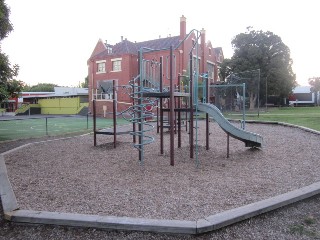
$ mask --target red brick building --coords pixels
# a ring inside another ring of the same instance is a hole
[[[108,112],[112,111],[112,102],[109,100],[112,99],[112,83],[114,79],[117,85],[128,85],[129,81],[138,75],[138,51],[143,47],[154,49],[164,49],[166,50],[155,51],[144,54],[144,59],[147,59],[159,61],[159,57],[163,57],[162,71],[163,73],[164,85],[169,85],[169,79],[165,76],[168,72],[168,59],[170,46],[173,46],[173,52],[175,64],[175,69],[173,79],[178,78],[178,74],[188,74],[189,68],[190,51],[197,40],[196,32],[192,32],[190,36],[186,38],[188,34],[186,28],[186,19],[183,15],[180,19],[180,34],[176,36],[172,36],[141,42],[132,42],[121,37],[121,41],[113,45],[108,44],[100,39],[97,43],[88,61],[89,91],[89,107],[92,112],[92,100],[97,99],[97,111],[100,115],[106,107]],[[206,40],[206,33],[203,28],[200,32],[198,42],[198,50],[194,49],[192,53],[194,60],[198,57],[199,69],[199,74],[208,72],[209,79],[210,83],[215,83],[218,79],[219,64],[223,61],[223,53],[221,47],[214,48],[211,42]],[[123,90],[119,90],[122,88],[117,88],[117,101],[122,102],[131,102],[130,96]],[[118,111],[122,111],[129,106],[119,102],[118,107]]]

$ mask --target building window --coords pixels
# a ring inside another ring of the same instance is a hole
[[[223,56],[221,51],[219,51],[219,53],[217,55],[217,61],[218,63],[222,63],[223,59]]]
[[[209,56],[213,55],[212,54],[212,50],[213,49],[209,48]]]
[[[109,100],[113,99],[113,80],[101,80],[97,82],[97,84],[96,89],[92,89],[92,98],[95,100]]]
[[[213,81],[214,79],[214,63],[208,61],[207,63],[207,67],[208,75],[209,80]]]
[[[196,56],[193,56],[193,62],[192,60],[193,70],[194,72],[198,72],[199,74],[200,62],[200,57],[197,58]]]
[[[103,61],[99,61],[95,62],[97,63],[97,73],[105,73],[106,71],[106,62],[104,59]]]
[[[112,63],[112,71],[116,72],[117,71],[121,71],[121,64],[122,58],[117,58],[115,59],[111,59]]]
[[[111,48],[108,44],[107,49],[108,54],[111,54],[112,52],[112,46]]]
[[[105,64],[103,61],[102,63],[98,63],[97,68],[97,72],[105,72]]]
[[[121,71],[121,61],[120,60],[118,61],[113,61],[112,64],[112,70],[115,71]]]

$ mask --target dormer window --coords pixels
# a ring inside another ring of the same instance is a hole
[[[112,53],[112,47],[108,46],[107,47],[107,53],[110,54]]]

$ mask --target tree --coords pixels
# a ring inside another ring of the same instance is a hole
[[[287,97],[296,85],[296,77],[292,70],[292,60],[290,56],[290,50],[282,41],[280,37],[269,31],[266,32],[253,30],[251,27],[247,27],[247,32],[236,35],[231,42],[234,50],[234,54],[227,66],[234,73],[257,71],[259,68],[259,78],[255,77],[249,79],[256,81],[260,79],[259,95],[261,100],[265,99],[267,90],[269,95],[276,95],[282,97]],[[257,97],[257,93],[256,89],[248,88],[247,91],[251,100],[250,109],[254,108],[253,102]]]
[[[87,75],[87,78],[86,76],[84,82],[82,82],[80,86],[82,87],[80,88],[88,88],[88,83],[89,79]]]
[[[219,73],[219,77],[221,81],[226,81],[226,78],[232,73],[231,70],[230,66],[231,64],[231,59],[225,58],[221,64],[220,67]]]
[[[23,82],[13,79],[18,76],[19,66],[17,65],[12,66],[7,55],[1,51],[1,46],[0,49],[0,102],[16,95],[20,91],[23,86]],[[14,29],[9,19],[10,11],[6,4],[4,0],[0,0],[0,41],[7,37],[9,33]]]
[[[2,40],[6,37],[7,37],[9,33],[13,30],[13,27],[9,19],[10,11],[10,9],[9,9],[4,1],[5,0],[0,0],[0,36],[0,40]]]
[[[318,94],[317,94],[320,90],[320,77],[313,77],[308,79],[308,82],[311,87],[310,91],[315,94],[315,102],[319,107],[319,102],[320,102],[318,98]]]
[[[7,91],[9,94],[9,96],[14,97],[18,97],[20,92],[21,92],[24,86],[24,82],[17,80],[14,79],[12,80],[7,81]]]
[[[23,89],[23,91],[28,92],[54,92],[54,87],[57,87],[58,85],[50,83],[39,83],[37,84],[32,86],[26,85]]]

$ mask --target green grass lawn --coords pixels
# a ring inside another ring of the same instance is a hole
[[[92,118],[89,118],[88,123],[86,117],[60,117],[58,118],[47,118],[47,126],[46,123],[46,118],[0,121],[0,141],[27,138],[46,136],[47,135],[52,136],[80,132],[92,132],[93,128],[93,123]],[[283,122],[303,126],[320,131],[320,107],[285,107],[281,108],[276,108],[260,109],[259,117],[257,112],[246,111],[246,120],[270,121]],[[99,118],[97,121],[97,128],[105,128],[112,127],[113,125],[112,119],[105,119]],[[224,113],[225,117],[231,119],[242,119],[242,114],[239,112],[228,113]],[[122,118],[118,118],[117,123],[121,125],[130,123]]]
[[[273,108],[263,109],[265,108],[260,109],[260,113],[258,117],[257,112],[251,114],[249,111],[247,111],[246,120],[272,121],[289,123],[302,126],[316,130],[320,131],[320,107],[283,107],[279,108]],[[242,115],[238,112],[239,113],[226,113],[225,116],[226,118],[235,119],[242,119]]]
[[[29,119],[27,118],[20,120],[0,121],[0,141],[28,138],[37,137],[62,135],[71,133],[82,132],[91,132],[93,129],[93,123],[92,118],[87,119],[86,117],[57,117],[53,118],[47,118]],[[97,118],[97,128],[105,128],[112,127],[113,125],[112,119],[107,119]],[[116,121],[118,125],[128,124],[129,122],[121,118]]]

